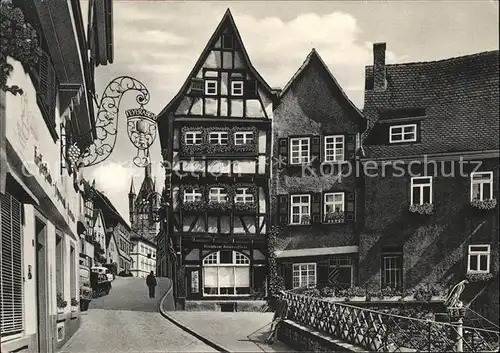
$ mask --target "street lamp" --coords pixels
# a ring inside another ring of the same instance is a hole
[[[114,149],[118,130],[118,124],[119,108],[121,100],[124,94],[129,91],[137,91],[137,95],[136,100],[139,105],[139,108],[130,109],[125,112],[127,119],[127,130],[129,138],[132,143],[137,149],[137,153],[133,160],[134,164],[139,167],[145,167],[149,162],[149,149],[156,139],[156,133],[157,129],[156,122],[157,118],[155,114],[143,108],[150,100],[150,96],[149,92],[142,82],[132,77],[126,76],[119,76],[111,81],[107,86],[98,104],[98,112],[96,118],[96,129],[97,137],[95,141],[82,152],[75,141],[68,148],[67,152],[69,160],[80,167],[86,167],[95,165],[107,159]],[[80,137],[80,139],[84,136],[90,134],[90,131]]]

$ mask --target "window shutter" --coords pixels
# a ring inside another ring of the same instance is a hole
[[[204,94],[204,80],[199,78],[192,78],[191,81],[190,93],[193,95],[197,95],[199,96]]]
[[[283,264],[283,277],[284,281],[285,289],[293,289],[293,268],[291,263],[285,263],[287,264]]]
[[[311,223],[321,223],[321,193],[313,193],[311,197]]]
[[[0,265],[0,295],[2,299],[0,302],[0,309],[1,313],[0,320],[1,335],[14,334],[23,331],[23,280],[22,257],[21,214],[21,203],[9,194],[0,194],[0,236],[1,234],[0,249],[1,256]]]
[[[327,286],[329,283],[328,279],[329,271],[329,264],[328,260],[324,260],[317,263],[317,284],[320,286]]]
[[[278,220],[278,224],[287,225],[289,224],[289,205],[288,207],[289,199],[289,195],[278,195],[278,215],[279,219]]]
[[[346,192],[346,201],[345,210],[346,222],[354,222],[355,218],[355,193],[353,192]]]
[[[345,159],[347,160],[351,160],[355,159],[356,147],[356,134],[348,134],[346,135],[345,136],[345,145],[346,143],[345,150],[346,150],[345,155]]]
[[[48,54],[43,52],[39,60],[39,85],[38,89],[39,103],[42,113],[49,124],[54,128],[56,124],[55,119],[56,91],[56,76],[55,71]]]
[[[288,138],[280,138],[278,141],[279,144],[278,149],[278,154],[280,161],[281,162],[286,165],[288,162]],[[278,163],[278,166],[281,166],[281,163]]]
[[[311,162],[315,161],[316,162],[321,162],[321,141],[320,136],[313,136],[311,139]]]
[[[245,97],[248,98],[258,98],[258,82],[255,80],[246,80],[246,81],[244,84]]]

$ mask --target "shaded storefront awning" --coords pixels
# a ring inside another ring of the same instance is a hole
[[[342,254],[357,253],[358,251],[358,246],[340,246],[336,247],[312,248],[298,249],[278,251],[275,252],[277,258],[305,257],[315,256],[332,255]]]
[[[25,184],[21,179],[15,172],[13,172],[7,161],[7,163],[3,166],[6,167],[5,187],[5,191],[10,193],[11,195],[15,195],[17,199],[23,203],[28,204],[39,205],[39,201],[38,199]]]

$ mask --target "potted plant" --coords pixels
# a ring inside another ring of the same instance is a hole
[[[470,282],[486,282],[491,280],[492,278],[493,280],[493,275],[490,273],[480,272],[470,271],[469,273],[468,271],[465,277]]]
[[[74,312],[78,311],[79,301],[74,298],[75,297],[71,298],[71,311]]]
[[[343,211],[336,211],[334,212],[330,212],[325,215],[325,221],[328,223],[343,223],[345,220],[345,216]]]
[[[493,198],[491,199],[484,200],[474,199],[470,202],[471,206],[479,210],[483,210],[486,211],[495,209],[497,204],[497,200]]]
[[[422,215],[432,215],[434,212],[434,205],[430,203],[425,203],[421,204],[412,204],[408,207],[410,212]]]
[[[65,301],[63,296],[62,293],[58,292],[57,293],[57,312],[59,313],[63,313],[65,308],[67,307],[67,301]]]
[[[303,215],[301,218],[301,224],[310,224],[310,220],[311,220],[309,215]]]

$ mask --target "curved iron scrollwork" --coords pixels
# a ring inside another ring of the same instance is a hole
[[[138,150],[137,155],[134,159],[134,164],[139,167],[145,167],[149,162],[149,149],[156,137],[156,115],[142,108],[150,101],[150,96],[149,92],[143,83],[134,78],[127,76],[121,76],[112,80],[107,86],[101,98],[96,119],[96,128],[97,138],[80,156],[80,166],[86,167],[95,165],[107,159],[115,147],[118,128],[118,124],[119,108],[121,100],[124,94],[129,91],[138,91],[136,100],[141,108],[125,111],[128,119],[127,127],[130,140]]]

